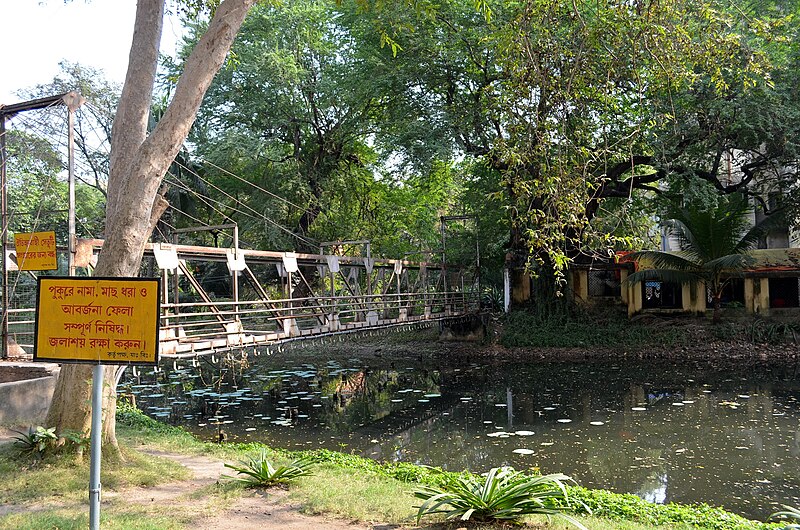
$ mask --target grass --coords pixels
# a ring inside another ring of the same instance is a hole
[[[215,444],[201,442],[182,430],[164,425],[146,417],[140,412],[122,407],[118,424],[119,438],[128,462],[121,464],[104,464],[102,481],[106,492],[134,486],[151,486],[162,482],[185,479],[187,471],[172,461],[139,453],[134,448],[153,448],[186,454],[205,455],[227,461],[245,458],[262,449],[277,463],[287,463],[296,458],[311,456],[316,462],[312,477],[299,477],[289,489],[288,499],[305,513],[330,515],[352,521],[364,521],[413,526],[418,501],[411,493],[420,485],[438,485],[446,473],[406,463],[382,463],[356,456],[326,450],[288,451],[265,448],[258,444]],[[86,500],[88,485],[88,467],[63,457],[47,457],[36,465],[20,465],[20,458],[8,444],[0,447],[0,504],[34,506],[34,510],[0,516],[0,529],[86,528],[88,513]],[[768,524],[751,521],[709,506],[657,505],[646,502],[634,496],[570,487],[570,499],[584,502],[593,510],[594,516],[579,515],[578,519],[591,530],[683,530],[696,529],[719,530],[761,530],[779,528],[779,524]],[[195,528],[200,517],[221,513],[244,494],[245,488],[237,483],[223,481],[196,490],[170,503],[150,503],[148,498],[137,499],[109,496],[103,500],[102,528],[116,530],[135,530]],[[564,530],[572,527],[566,523],[533,516],[523,519],[533,528]],[[467,528],[499,529],[508,527],[484,524]],[[447,530],[448,525],[434,527]],[[464,526],[462,522],[451,529]]]
[[[39,462],[19,456],[7,443],[0,453],[0,474],[3,478],[0,488],[0,504],[16,504],[34,500],[39,502],[73,500],[81,499],[87,494],[89,470],[88,460],[77,464],[73,458],[63,455],[52,455]],[[166,459],[144,455],[134,451],[124,450],[125,462],[104,462],[101,468],[101,484],[110,491],[135,486],[151,486],[166,481],[188,479],[188,472],[183,468]]]
[[[356,472],[329,463],[315,467],[314,477],[297,481],[297,485],[290,492],[290,500],[302,504],[302,512],[310,514],[329,514],[351,520],[379,522],[394,524],[407,524],[413,520],[416,511],[412,508],[415,500],[408,485],[397,480],[367,472]]]

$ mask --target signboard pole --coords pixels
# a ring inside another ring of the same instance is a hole
[[[102,427],[102,395],[104,368],[102,364],[96,364],[93,370],[91,438],[90,463],[90,530],[100,530],[100,506],[101,484],[100,480]]]
[[[91,418],[89,501],[90,507],[90,530],[100,530],[101,483],[100,479],[104,373],[105,365],[157,365],[159,360],[160,283],[158,279],[38,276],[37,281],[37,298],[35,328],[34,361],[93,363]]]

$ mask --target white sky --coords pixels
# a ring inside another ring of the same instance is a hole
[[[62,0],[0,0],[0,103],[9,104],[21,101],[14,93],[18,90],[49,82],[59,73],[58,62],[65,60],[104,70],[108,80],[121,84],[124,80],[133,28],[136,0],[72,0],[66,3]],[[169,17],[165,21],[162,39],[162,53],[173,55],[181,32],[179,20]]]

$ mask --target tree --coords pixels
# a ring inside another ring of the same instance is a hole
[[[533,265],[548,284],[560,280],[567,265],[582,254],[604,254],[610,247],[633,244],[630,236],[597,229],[610,224],[592,222],[601,210],[606,221],[612,212],[602,204],[616,198],[622,213],[642,214],[629,207],[636,193],[663,194],[662,183],[681,172],[678,158],[693,154],[696,165],[707,165],[715,151],[682,135],[681,125],[694,123],[690,114],[683,121],[672,107],[706,86],[709,104],[722,106],[732,90],[742,93],[740,103],[757,87],[767,87],[773,58],[767,36],[785,22],[743,14],[716,0],[701,1],[564,3],[550,0],[499,3],[488,25],[477,19],[467,2],[446,2],[408,37],[398,40],[404,49],[397,55],[408,78],[407,98],[424,101],[417,107],[424,115],[429,138],[441,131],[441,146],[452,146],[455,153],[474,158],[501,176],[494,194],[504,200],[510,232],[507,248],[519,258],[519,265]],[[390,13],[388,26],[407,27],[410,15],[399,9]]]
[[[76,90],[88,101],[75,113],[76,181],[93,187],[105,196],[107,183],[112,124],[119,97],[120,87],[106,80],[102,71],[75,63],[64,62],[59,63],[61,71],[51,82],[20,91],[20,96],[25,99],[39,98]],[[63,113],[38,122],[33,133],[46,138],[60,138],[63,133]]]
[[[155,224],[168,205],[159,192],[164,175],[186,138],[203,97],[214,76],[223,63],[235,36],[254,0],[223,0],[216,8],[206,31],[189,56],[164,116],[148,136],[147,129],[157,65],[165,0],[139,0],[137,7],[128,70],[112,128],[110,169],[108,179],[106,217],[106,240],[96,268],[96,275],[112,277],[128,277],[138,275],[145,244]],[[60,372],[46,422],[60,432],[70,430],[88,433],[90,425],[90,391],[91,367],[83,365],[64,365]],[[116,402],[114,396],[116,370],[106,369],[105,374],[104,440],[106,447],[118,452],[115,429]]]
[[[650,280],[693,285],[695,289],[702,284],[709,290],[713,303],[713,322],[718,323],[720,319],[721,298],[725,285],[734,277],[753,264],[754,260],[748,253],[757,243],[771,221],[753,225],[748,215],[753,209],[742,193],[719,197],[717,204],[711,207],[691,205],[676,211],[665,225],[673,230],[681,243],[681,252],[642,251],[629,254],[629,259],[642,261],[653,267],[637,271],[628,277],[627,282],[634,284]]]

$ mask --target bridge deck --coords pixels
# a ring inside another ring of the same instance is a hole
[[[464,270],[435,263],[321,254],[306,254],[162,244],[147,244],[143,268],[143,276],[160,276],[162,280],[160,334],[160,354],[165,357],[191,357],[229,349],[261,346],[375,329],[424,325],[443,320],[464,317],[479,310],[479,295],[476,283]],[[32,305],[16,303],[16,308],[8,310],[8,334],[10,347],[32,352],[35,311]],[[102,246],[102,240],[81,240],[82,246],[92,250],[84,253],[87,269]],[[31,302],[36,298],[17,294]]]

